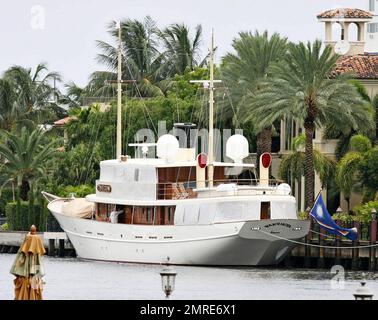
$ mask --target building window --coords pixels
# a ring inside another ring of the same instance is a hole
[[[367,26],[367,32],[370,33],[378,33],[378,23],[369,23]]]
[[[375,11],[375,0],[369,0],[369,11],[373,11],[371,12]]]

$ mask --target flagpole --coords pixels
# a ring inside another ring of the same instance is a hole
[[[317,201],[323,190],[321,188],[317,195],[314,201],[312,206],[309,211],[309,212],[313,209],[315,204]]]

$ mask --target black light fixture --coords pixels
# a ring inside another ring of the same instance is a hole
[[[353,294],[355,298],[355,300],[372,300],[373,298],[373,293],[366,287],[366,283],[365,281],[361,281],[360,284],[361,286],[357,288],[355,293]]]
[[[166,296],[166,299],[169,299],[170,296],[174,290],[175,286],[175,279],[177,274],[172,267],[169,266],[169,256],[167,259],[167,263],[166,265],[160,273],[162,286],[162,289]]]
[[[372,221],[376,220],[377,210],[374,208],[372,208],[371,213],[371,217]]]

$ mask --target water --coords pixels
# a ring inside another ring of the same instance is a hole
[[[174,266],[177,273],[176,288],[171,299],[269,299],[273,300],[282,299],[354,299],[353,294],[362,276],[362,272],[346,272],[346,278],[343,289],[332,289],[331,280],[335,275],[326,270],[289,270],[270,268],[219,268]],[[125,264],[83,261],[78,259],[44,257],[44,264],[46,272],[45,279],[44,299],[164,299],[161,289],[161,281],[159,273],[163,267],[155,265]],[[15,254],[0,254],[0,300],[7,299],[13,299],[13,282],[14,276],[8,273],[15,258]],[[367,285],[377,300],[378,294],[378,274],[366,273]]]

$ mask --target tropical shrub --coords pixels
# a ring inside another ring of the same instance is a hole
[[[344,198],[349,202],[350,195],[354,191],[361,192],[363,196],[363,203],[374,199],[378,189],[378,147],[372,147],[372,144],[368,137],[361,135],[356,135],[350,138],[349,151],[340,160],[337,166],[336,175],[336,181],[339,188],[344,194]]]
[[[362,159],[358,167],[359,172],[359,176],[362,185],[364,189],[364,200],[370,200],[374,199],[376,194],[378,191],[378,146],[369,150],[363,154]]]
[[[333,221],[334,220],[338,220],[342,222],[346,222],[359,221],[358,217],[354,215],[352,215],[347,212],[342,212],[340,213],[336,213],[332,214]]]
[[[80,185],[78,186],[62,186],[58,187],[57,194],[58,196],[63,197],[69,197],[71,193],[75,194],[75,197],[85,197],[86,195],[95,193],[95,187],[91,185]]]
[[[358,221],[365,222],[370,222],[371,220],[371,212],[374,207],[378,212],[378,201],[370,201],[366,203],[361,205],[357,205],[353,210],[358,218]]]
[[[9,227],[8,223],[3,223],[5,224],[0,225],[0,231],[8,231],[9,229]]]

